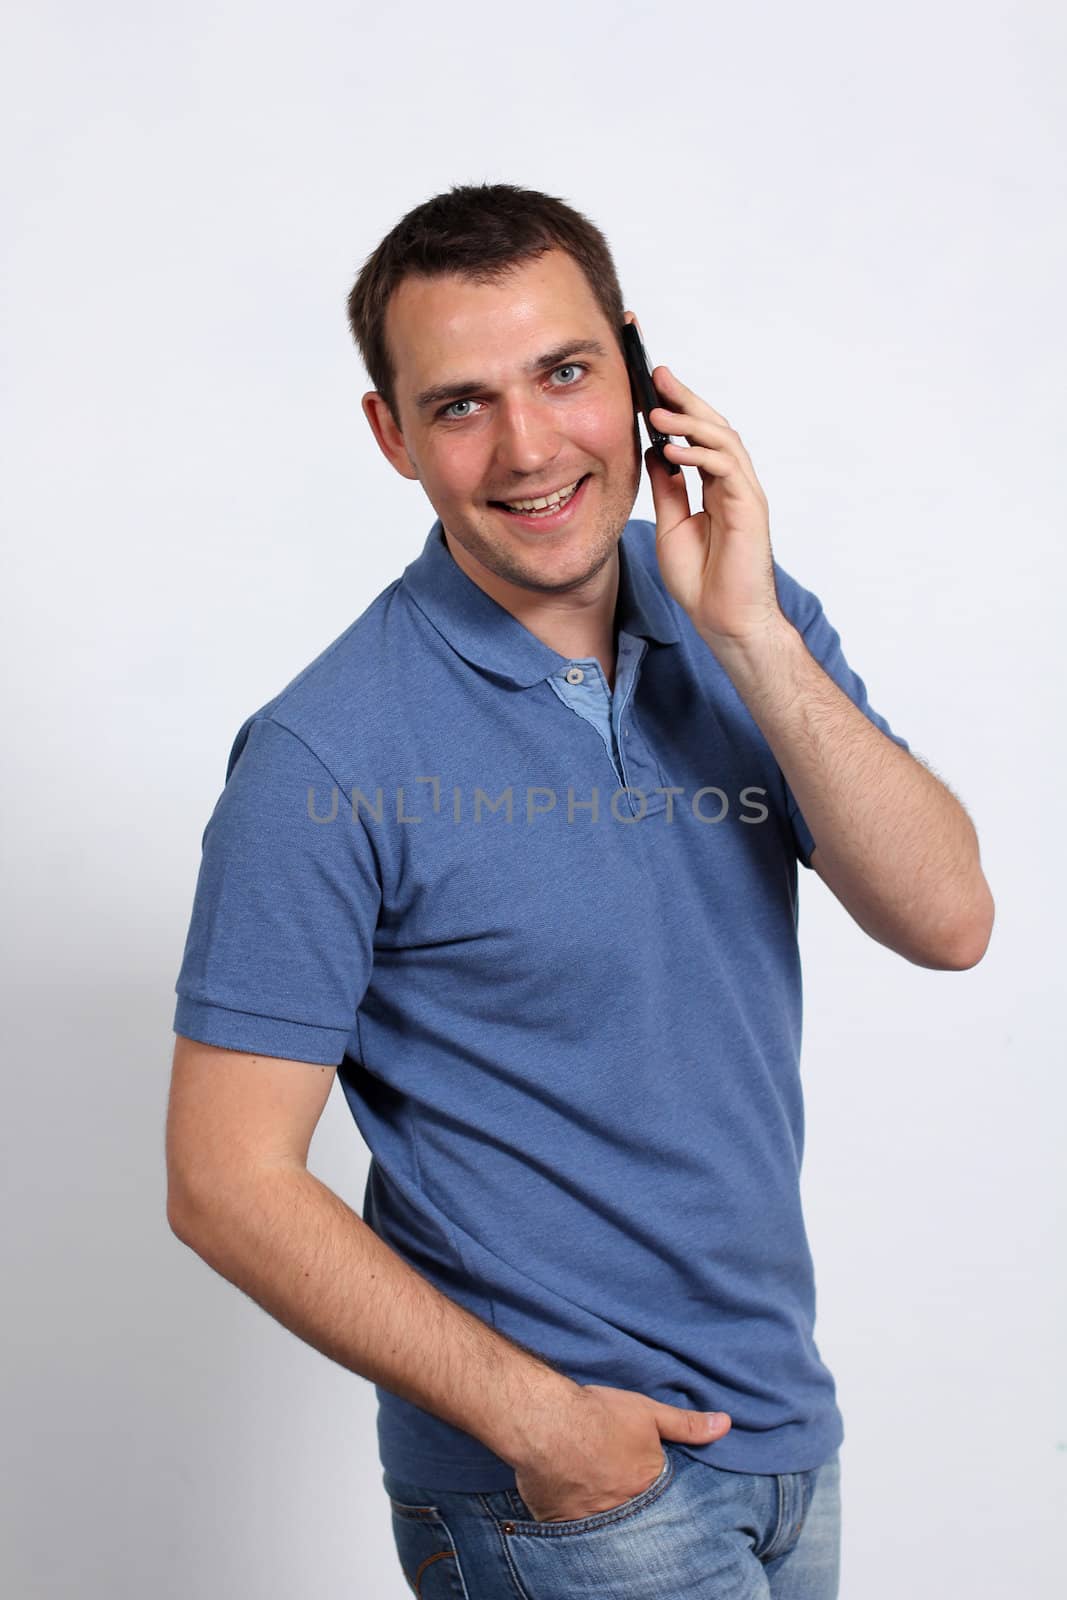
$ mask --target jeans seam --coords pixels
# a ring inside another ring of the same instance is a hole
[[[469,1600],[469,1593],[450,1524],[438,1506],[430,1504],[410,1505],[397,1501],[392,1495],[388,1495],[393,1512],[401,1518],[415,1523],[436,1524],[442,1532],[447,1542],[447,1548],[433,1553],[422,1561],[412,1577],[400,1559],[399,1563],[404,1579],[412,1590],[417,1600],[421,1600],[423,1576],[428,1569],[442,1559],[452,1559],[453,1570],[462,1595]]]
[[[509,1547],[509,1541],[505,1534],[500,1520],[490,1504],[487,1495],[479,1493],[478,1498],[488,1518],[495,1529],[500,1550],[512,1582],[517,1600],[530,1600],[520,1578]]]
[[[775,1474],[777,1497],[777,1516],[774,1532],[760,1559],[771,1559],[771,1553],[776,1551],[777,1543],[784,1533],[787,1492],[783,1479],[785,1475]]]

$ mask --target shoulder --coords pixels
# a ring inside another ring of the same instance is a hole
[[[655,547],[656,543],[656,531],[654,522],[646,519],[630,518],[623,530],[621,540],[629,557],[636,560],[647,570],[653,573],[659,580],[659,570]]]
[[[396,721],[390,713],[410,665],[411,644],[403,626],[397,627],[399,577],[377,596],[363,612],[283,686],[244,719],[233,742],[227,770],[227,776],[255,728],[264,748],[281,751],[296,743],[334,775],[351,767],[353,752],[364,751]]]

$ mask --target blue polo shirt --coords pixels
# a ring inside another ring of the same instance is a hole
[[[176,1033],[231,1049],[332,1065],[371,1157],[362,1213],[368,1226],[442,1291],[579,1382],[633,1389],[674,1405],[730,1412],[734,1427],[722,1441],[686,1450],[727,1470],[780,1474],[819,1467],[844,1438],[833,1379],[816,1348],[814,1270],[802,1218],[801,976],[797,940],[797,860],[808,866],[814,842],[770,749],[726,674],[660,580],[652,522],[631,519],[620,538],[615,692],[594,659],[568,659],[543,643],[461,571],[435,522],[419,555],[328,648],[240,726],[207,828],[173,1019]],[[515,1486],[514,1470],[471,1435],[378,1387],[381,1465],[426,1487],[484,1490]],[[910,748],[874,710],[817,598],[775,564],[779,602],[827,673],[886,736]]]

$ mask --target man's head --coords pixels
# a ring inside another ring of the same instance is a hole
[[[609,247],[595,226],[555,197],[500,184],[458,187],[423,204],[403,218],[368,258],[347,300],[350,325],[375,389],[363,397],[363,408],[380,447],[400,474],[420,481],[448,536],[486,571],[509,584],[548,594],[572,589],[595,575],[612,554],[632,509],[640,480],[641,450],[620,329],[626,314]],[[556,528],[529,526],[492,502],[535,498],[587,478],[567,520]]]

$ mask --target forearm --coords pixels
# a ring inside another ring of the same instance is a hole
[[[949,964],[987,938],[992,919],[992,898],[981,869],[976,831],[961,804],[928,768],[888,738],[859,710],[812,656],[798,630],[787,621],[757,650],[719,657],[772,750],[816,843],[821,873],[867,933],[921,965]]]
[[[227,1195],[185,1199],[172,1216],[173,1231],[209,1264],[297,1336],[339,1364],[472,1435],[514,1466],[533,1452],[536,1438],[580,1387],[437,1290],[374,1233],[350,1207],[301,1165],[278,1163],[231,1183]]]

